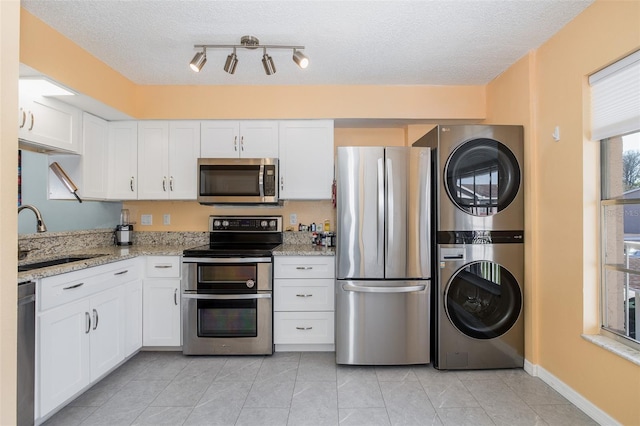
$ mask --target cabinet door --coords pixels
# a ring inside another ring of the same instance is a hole
[[[278,158],[279,151],[278,126],[278,122],[269,120],[249,120],[240,122],[240,140],[239,144],[240,156],[244,158]]]
[[[82,116],[79,109],[54,99],[40,96],[32,96],[20,93],[20,97],[19,138],[32,143],[56,150],[74,153],[80,153],[79,141]]]
[[[142,121],[138,123],[138,199],[154,200],[169,199],[169,160],[168,156],[169,134],[169,123],[166,121]]]
[[[180,284],[180,279],[148,279],[143,281],[143,345],[156,347],[159,346],[180,346],[181,342],[180,335],[180,296],[179,292]]]
[[[108,184],[109,188],[108,193],[108,199],[123,200],[137,199],[137,168],[138,156],[137,141],[138,123],[134,121],[119,121],[109,123]]]
[[[91,381],[96,380],[124,359],[124,344],[125,316],[123,286],[119,286],[99,293],[91,298],[91,318],[90,344],[91,362]]]
[[[89,335],[92,326],[91,322],[90,305],[87,298],[79,301],[70,303],[42,314],[38,318],[39,353],[38,357],[39,369],[39,396],[40,416],[44,416],[90,383],[90,340]]]
[[[334,173],[334,155],[333,120],[292,120],[280,122],[280,152],[279,156],[280,194],[280,199],[330,199]]]
[[[142,280],[137,280],[124,284],[125,299],[124,344],[124,356],[127,357],[134,353],[142,347],[143,323],[143,299]]]
[[[109,150],[108,141],[109,131],[108,122],[91,114],[83,113],[82,138],[83,147],[82,166],[83,184],[81,190],[81,195],[86,198],[101,199],[107,198],[108,192],[108,156]]]
[[[171,199],[188,200],[196,200],[197,196],[197,160],[200,154],[200,122],[196,121],[175,121],[170,123],[169,130],[169,195]]]
[[[239,122],[228,120],[216,120],[214,121],[203,121],[201,124],[201,138],[200,157],[205,158],[237,158],[240,154],[239,145],[240,141],[239,128]]]

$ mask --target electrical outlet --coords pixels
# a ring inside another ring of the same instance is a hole
[[[163,217],[163,225],[170,225],[170,214],[164,214]]]
[[[297,214],[293,213],[291,213],[290,216],[290,224],[293,225],[297,224]]]
[[[141,225],[152,225],[153,223],[153,219],[151,214],[144,214],[142,215],[141,216]]]

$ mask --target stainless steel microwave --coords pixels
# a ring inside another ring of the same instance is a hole
[[[202,204],[274,204],[278,202],[278,158],[256,158],[252,159],[232,158],[198,158],[198,201]]]

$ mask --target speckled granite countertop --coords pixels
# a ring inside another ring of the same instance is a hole
[[[309,244],[287,244],[285,243],[275,248],[273,252],[274,257],[275,256],[335,256],[335,248],[331,247],[317,246]]]
[[[30,258],[19,262],[19,264],[27,264],[52,259],[61,258],[69,256],[77,256],[96,255],[95,258],[59,265],[22,272],[18,272],[18,283],[41,278],[42,278],[106,264],[136,257],[141,256],[155,255],[180,256],[187,247],[180,245],[133,245],[131,246],[118,246],[98,247],[65,253],[61,253],[57,256],[51,256],[47,258]]]

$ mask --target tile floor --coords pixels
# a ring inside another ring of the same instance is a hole
[[[336,366],[334,353],[277,353],[269,357],[187,357],[178,352],[140,352],[52,417],[45,425],[376,425],[596,425],[591,419],[539,379],[530,376],[522,370],[504,370],[445,372],[436,370],[431,366],[381,367]]]

